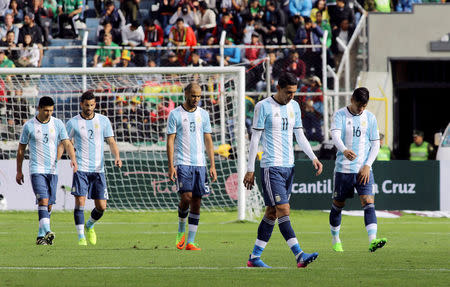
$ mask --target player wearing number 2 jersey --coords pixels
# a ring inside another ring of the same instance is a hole
[[[61,143],[68,152],[75,173],[77,170],[77,164],[73,147],[68,138],[66,130],[61,120],[52,117],[54,106],[54,101],[49,97],[43,97],[39,100],[38,111],[38,115],[25,123],[20,139],[17,154],[17,170],[16,181],[20,186],[24,181],[22,166],[26,146],[29,145],[30,158],[29,165],[32,188],[35,194],[38,205],[39,225],[38,236],[36,242],[37,245],[52,245],[55,236],[50,227],[50,217],[52,206],[55,202],[56,198],[57,184],[58,178],[56,169],[58,144]]]
[[[377,156],[380,146],[380,141],[376,118],[372,113],[366,110],[369,99],[369,91],[365,88],[358,88],[353,93],[350,105],[337,111],[334,116],[331,129],[333,142],[337,148],[337,156],[335,168],[333,202],[329,219],[332,238],[333,249],[341,253],[343,249],[339,236],[341,221],[341,212],[347,198],[352,198],[355,190],[357,191],[364,211],[365,224],[369,239],[369,249],[372,253],[377,249],[383,247],[387,242],[386,238],[376,239],[377,227],[377,220],[375,212],[373,188],[374,180],[371,166]]]

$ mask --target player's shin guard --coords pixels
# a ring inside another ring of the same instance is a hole
[[[373,242],[371,241],[376,238],[377,230],[377,220],[375,211],[375,207],[373,203],[369,203],[364,206],[364,218],[366,229],[368,234],[369,242]]]
[[[270,219],[265,216],[264,216],[258,228],[257,238],[250,258],[252,259],[258,257],[260,257],[272,234],[275,223],[275,221]]]
[[[199,222],[200,214],[196,214],[191,212],[189,213],[188,222],[188,227],[189,229],[187,243],[194,243],[196,234],[198,227]]]
[[[188,214],[189,214],[189,208],[188,208],[184,210],[181,209],[179,205],[178,208],[178,215],[179,221],[178,232],[182,232],[181,233],[185,232],[185,228]]]
[[[339,236],[341,221],[341,216],[342,208],[339,207],[334,204],[332,204],[332,205],[329,217],[330,228],[332,237],[332,244],[335,244],[341,242]]]
[[[88,228],[92,228],[95,223],[96,222],[103,216],[104,212],[104,211],[99,210],[96,208],[94,208],[91,213],[91,215],[89,219],[86,223],[86,227]]]
[[[45,236],[46,233],[50,231],[50,220],[48,212],[48,206],[46,205],[40,205],[38,206],[39,226],[39,230],[38,237],[42,237]]]
[[[284,216],[279,218],[278,219],[278,223],[280,231],[282,234],[288,245],[296,257],[297,259],[300,254],[301,254],[302,250],[299,244],[294,231],[291,225],[290,219],[289,216]]]
[[[84,238],[85,238],[84,231],[84,221],[85,223],[84,214],[84,206],[75,206],[74,211],[74,219],[78,236],[79,239]]]

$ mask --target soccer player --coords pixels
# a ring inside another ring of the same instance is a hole
[[[266,208],[264,216],[259,226],[255,245],[247,263],[247,267],[270,267],[263,262],[260,257],[270,238],[275,224],[275,220],[278,219],[278,225],[281,233],[295,256],[298,268],[304,268],[318,257],[318,253],[308,254],[302,251],[290,222],[290,207],[289,202],[294,174],[293,134],[302,149],[312,161],[314,167],[317,171],[316,176],[322,173],[322,165],[314,154],[302,130],[301,112],[298,103],[292,100],[297,89],[298,82],[294,74],[288,73],[281,75],[277,87],[277,94],[258,102],[255,108],[253,123],[253,130],[250,145],[247,172],[244,178],[244,184],[248,190],[254,186],[254,167],[259,141],[262,136],[263,150],[264,150],[261,161],[261,177]]]
[[[30,155],[29,167],[32,187],[38,204],[39,228],[36,245],[52,245],[55,235],[51,230],[50,225],[50,217],[52,206],[56,200],[57,184],[58,178],[56,170],[57,166],[57,152],[59,142],[67,150],[71,160],[71,164],[74,172],[77,172],[77,164],[73,147],[68,138],[66,130],[62,121],[53,117],[54,103],[52,98],[45,96],[39,100],[37,116],[26,122],[23,128],[19,143],[17,154],[17,168],[16,181],[20,186],[24,181],[24,177],[22,171],[22,165],[26,146],[29,145]]]
[[[176,240],[176,245],[178,249],[195,250],[201,250],[195,242],[195,238],[200,216],[201,197],[210,193],[207,176],[206,163],[204,152],[206,146],[206,152],[210,161],[210,165],[209,174],[213,183],[217,178],[214,159],[213,143],[211,136],[211,128],[209,116],[205,110],[198,106],[201,96],[202,91],[199,85],[195,83],[189,83],[185,89],[185,102],[170,112],[168,120],[167,137],[168,176],[170,180],[177,183],[180,200],[178,208],[179,225]],[[185,224],[188,216],[188,237],[186,243],[185,234]]]
[[[366,109],[369,99],[369,92],[367,88],[362,87],[356,89],[353,93],[351,99],[351,105],[338,110],[334,116],[331,129],[333,142],[337,148],[337,155],[334,176],[334,185],[333,201],[329,219],[332,238],[332,246],[335,251],[343,253],[343,249],[339,234],[341,223],[341,212],[345,204],[345,199],[353,197],[355,188],[358,193],[361,204],[364,210],[364,220],[369,239],[369,249],[372,253],[386,244],[387,240],[386,238],[377,239],[377,220],[375,211],[373,189],[374,179],[371,166],[377,156],[380,146],[379,136],[376,117]]]
[[[67,130],[69,137],[73,142],[75,147],[77,161],[79,169],[74,175],[71,194],[75,196],[74,218],[78,237],[78,245],[87,246],[86,236],[90,244],[95,245],[97,241],[94,225],[103,215],[107,205],[108,195],[104,170],[104,140],[108,143],[111,151],[115,158],[115,166],[121,167],[122,163],[109,119],[102,115],[94,112],[96,105],[96,100],[93,92],[87,91],[81,95],[80,103],[81,113],[69,120],[67,124]],[[95,207],[92,211],[89,219],[85,225],[84,211],[86,196],[90,199],[94,199]]]

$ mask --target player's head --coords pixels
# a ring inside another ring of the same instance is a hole
[[[277,95],[277,101],[278,101],[282,104],[286,104],[293,99],[294,96],[298,86],[298,81],[295,75],[291,73],[284,73],[280,76],[277,87],[278,92]]]
[[[80,102],[80,106],[82,111],[82,115],[85,117],[91,117],[94,112],[96,106],[96,102],[94,94],[92,91],[86,91],[88,92],[84,92],[81,96]]]
[[[201,87],[197,84],[198,83],[192,82],[185,87],[185,101],[189,109],[193,109],[193,108],[197,107],[201,97],[201,91],[202,93]]]
[[[359,114],[363,112],[367,106],[367,105],[369,101],[369,93],[368,89],[364,87],[360,87],[360,88],[355,89],[352,95],[351,100],[351,111],[356,114]]]
[[[38,105],[38,109],[39,113],[38,112],[38,117],[40,121],[48,121],[50,118],[53,112],[54,108],[54,102],[52,98],[47,96],[43,96],[45,97],[40,98]]]

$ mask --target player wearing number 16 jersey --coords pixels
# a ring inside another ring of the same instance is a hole
[[[358,193],[364,211],[364,216],[365,224],[369,239],[369,251],[373,252],[377,249],[383,247],[387,242],[386,238],[376,239],[377,227],[377,220],[375,210],[373,189],[374,179],[371,166],[377,156],[380,146],[380,141],[376,119],[374,115],[366,109],[369,99],[369,91],[363,87],[355,90],[352,96],[350,105],[337,111],[334,116],[331,129],[333,142],[338,149],[335,168],[333,202],[329,219],[332,238],[333,249],[338,252],[342,252],[343,248],[339,236],[341,221],[341,212],[347,198],[352,198],[354,193],[354,188]]]

